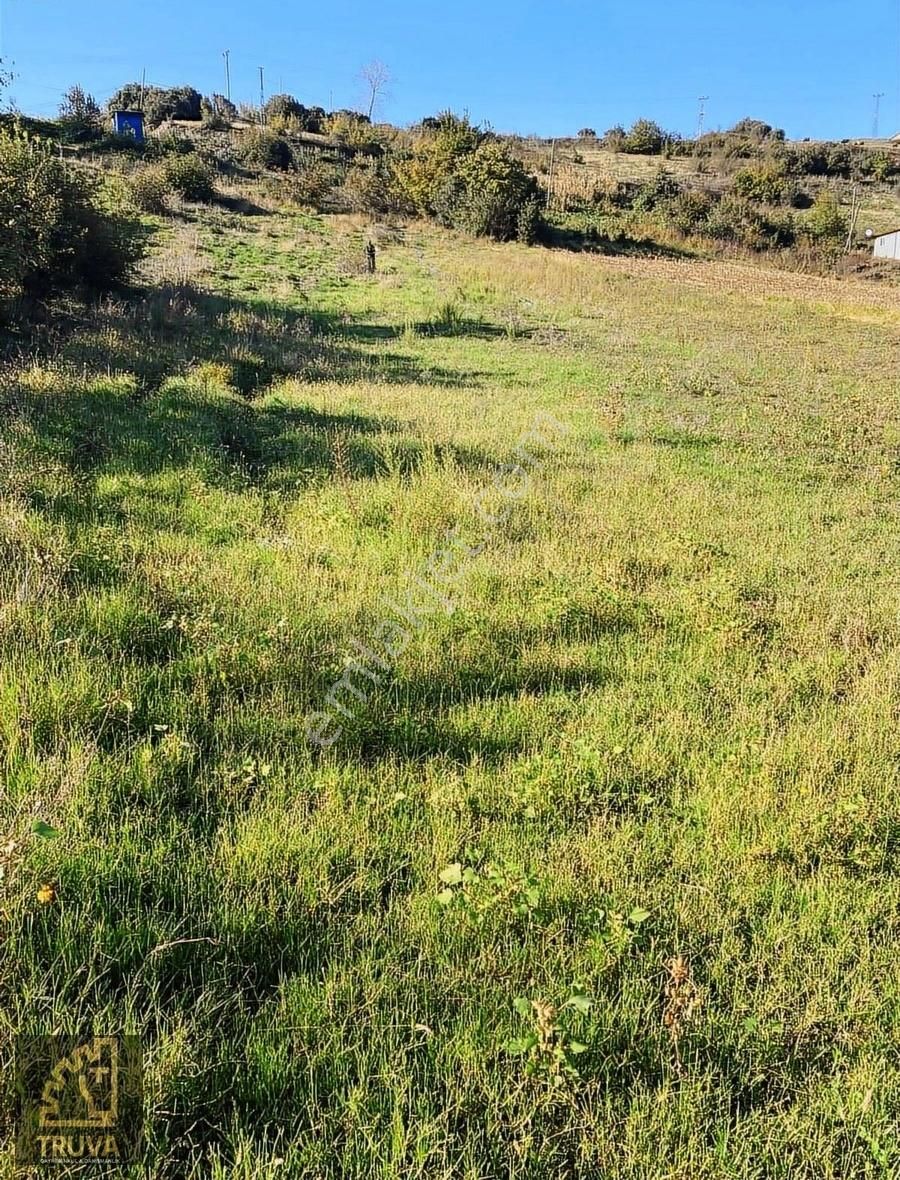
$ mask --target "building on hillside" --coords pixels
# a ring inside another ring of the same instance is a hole
[[[895,260],[900,262],[900,229],[889,233],[873,236],[873,253],[875,258]]]
[[[144,116],[142,112],[136,111],[115,111],[112,116],[113,128],[115,135],[130,135],[139,143],[143,143],[145,139]]]

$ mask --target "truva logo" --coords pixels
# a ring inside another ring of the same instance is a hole
[[[39,1113],[39,1125],[43,1128],[76,1128],[109,1129],[116,1127],[118,1108],[118,1042],[112,1037],[95,1037],[92,1042],[78,1046],[72,1053],[57,1063],[43,1088]]]
[[[16,1158],[17,1164],[134,1162],[140,1159],[143,1126],[142,1061],[141,1046],[137,1037],[96,1036],[22,1037],[16,1038],[16,1083],[21,1105],[17,1134]]]

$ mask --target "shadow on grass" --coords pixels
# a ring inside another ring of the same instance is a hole
[[[695,248],[661,243],[649,238],[609,238],[599,230],[581,229],[551,225],[547,229],[543,243],[547,248],[579,253],[585,252],[605,255],[694,260],[699,257]]]
[[[431,321],[421,321],[402,326],[352,323],[344,329],[345,335],[354,340],[369,343],[403,338],[409,332],[419,337],[448,339],[459,338],[492,340],[502,338],[523,338],[531,335],[531,330],[518,327],[506,327],[482,320],[470,319],[461,319],[453,322]]]
[[[262,395],[273,383],[291,378],[310,383],[348,384],[357,382],[452,387],[476,386],[482,374],[430,365],[426,367],[410,354],[363,346],[379,343],[378,331],[354,333],[342,316],[316,311],[307,312],[265,299],[245,300],[204,292],[188,284],[155,288],[131,300],[107,301],[89,312],[58,319],[61,328],[39,343],[40,348],[83,373],[134,373],[145,392],[157,389],[168,378],[181,376],[203,364],[228,366],[232,386],[248,400]]]
[[[40,481],[30,490],[31,507],[60,519],[123,518],[129,477],[194,469],[205,483],[239,490],[248,486],[285,496],[321,479],[372,480],[392,474],[413,475],[426,460],[455,464],[468,471],[491,471],[495,461],[474,447],[433,446],[415,435],[412,423],[357,413],[342,414],[272,396],[279,382],[349,384],[358,382],[400,384],[424,388],[473,384],[478,375],[437,367],[423,368],[414,357],[385,347],[365,347],[363,334],[350,335],[342,317],[319,312],[307,313],[271,302],[238,300],[183,286],[146,291],[133,301],[110,300],[89,311],[70,305],[31,353],[38,359],[49,353],[55,362],[48,379],[6,387],[2,401],[5,419],[25,422],[34,459],[59,463],[78,478],[73,488]],[[108,481],[101,497],[97,490],[101,476],[126,477],[118,491]],[[153,492],[159,501],[178,493],[175,486]]]

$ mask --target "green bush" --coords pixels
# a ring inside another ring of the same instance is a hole
[[[289,127],[296,130],[317,133],[321,131],[327,118],[325,110],[320,107],[307,108],[290,94],[276,94],[269,99],[263,108],[264,120],[270,124]]]
[[[201,102],[201,114],[206,115],[213,115],[229,123],[238,117],[238,110],[236,105],[224,95],[214,93]]]
[[[427,129],[411,158],[401,162],[395,170],[395,183],[400,198],[414,210],[424,215],[435,215],[439,202],[445,205],[444,196],[448,183],[454,175],[460,161],[467,155],[475,151],[486,138],[481,130],[470,123],[467,117],[459,117],[448,111],[423,121],[422,127]],[[451,224],[450,218],[442,219]]]
[[[681,233],[686,236],[705,232],[708,220],[714,207],[714,201],[708,193],[697,191],[687,191],[681,193],[670,202],[667,209],[667,216],[672,225]]]
[[[260,127],[246,133],[239,147],[239,157],[244,164],[252,168],[277,171],[287,171],[294,164],[294,154],[290,144],[285,137],[268,128]]]
[[[172,131],[154,136],[146,141],[144,152],[145,158],[154,159],[161,159],[174,155],[188,155],[196,150],[194,142],[189,138]]]
[[[454,176],[459,185],[458,198],[450,214],[453,224],[475,235],[492,237],[497,240],[509,240],[517,238],[520,227],[520,215],[525,206],[536,206],[538,194],[536,182],[520,162],[500,143],[488,141],[461,158]],[[533,214],[527,213],[522,225],[533,223]]]
[[[746,139],[759,141],[770,140],[785,141],[785,132],[761,120],[750,118],[744,118],[737,122],[726,134]]]
[[[0,298],[7,303],[21,296],[42,298],[60,289],[105,290],[116,286],[125,279],[141,254],[137,225],[112,206],[99,183],[77,167],[59,160],[49,144],[17,130],[0,133]]]
[[[710,210],[704,230],[707,235],[722,241],[730,242],[749,250],[760,251],[790,247],[795,242],[796,233],[793,218],[790,212],[775,212],[763,209],[746,199],[727,194]]]
[[[382,214],[389,212],[396,207],[391,191],[390,180],[383,167],[377,162],[352,165],[348,170],[341,189],[342,202],[349,211]]]
[[[633,200],[633,208],[640,212],[648,212],[660,205],[671,200],[679,195],[681,188],[674,176],[661,167],[654,177],[640,186]]]
[[[764,204],[777,204],[784,200],[791,189],[785,166],[777,162],[768,162],[743,168],[735,174],[733,187],[736,195]]]
[[[843,246],[847,238],[849,227],[848,219],[842,210],[836,195],[827,188],[819,193],[813,206],[803,217],[801,224],[801,232],[804,237],[827,251],[832,251]]]
[[[166,198],[173,191],[163,164],[151,164],[138,168],[129,178],[130,195],[136,208],[143,212],[159,215],[167,211]]]
[[[620,125],[615,125],[607,130],[604,135],[602,141],[603,147],[610,151],[619,152],[623,151],[627,135],[625,129]]]
[[[157,161],[138,168],[129,179],[130,195],[135,206],[143,212],[161,214],[167,211],[166,197],[173,195],[195,202],[209,202],[215,197],[214,175],[209,165],[194,151],[187,154],[170,154]]]
[[[186,200],[197,202],[209,202],[215,197],[214,175],[211,169],[198,154],[192,153],[187,155],[175,155],[167,157],[162,164],[163,175],[171,191]]]
[[[534,245],[539,239],[543,229],[543,220],[540,202],[536,194],[525,199],[517,211],[516,232],[516,239],[526,245]]]
[[[538,188],[535,180],[506,146],[471,124],[467,119],[446,113],[421,125],[426,129],[412,156],[396,165],[394,188],[400,204],[422,214],[435,217],[442,224],[500,240],[511,240],[522,234],[530,241],[537,234],[539,222]]]
[[[307,163],[301,165],[278,180],[278,194],[282,199],[318,210],[322,210],[328,205],[330,197],[340,182],[340,171],[335,165],[316,155]]]

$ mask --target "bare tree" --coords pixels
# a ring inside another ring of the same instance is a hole
[[[367,89],[368,103],[367,116],[371,121],[374,111],[380,102],[387,94],[387,87],[391,79],[390,71],[384,63],[376,59],[364,66],[359,74]]]

